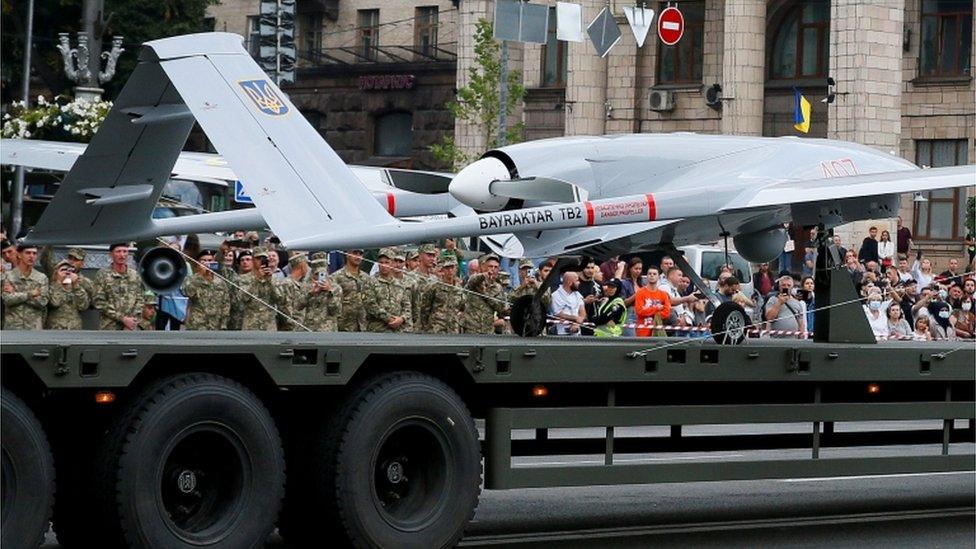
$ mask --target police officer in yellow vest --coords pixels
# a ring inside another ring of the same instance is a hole
[[[622,333],[622,327],[627,318],[627,309],[621,296],[621,283],[619,279],[614,278],[602,282],[603,297],[597,304],[595,308],[595,315],[590,319],[596,326],[594,332],[597,337],[619,337]]]

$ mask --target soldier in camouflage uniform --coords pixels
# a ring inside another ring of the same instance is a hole
[[[342,289],[342,302],[338,325],[339,331],[351,332],[366,331],[367,327],[367,318],[364,297],[374,280],[365,273],[361,272],[360,268],[363,260],[363,250],[359,249],[348,250],[343,268],[333,273],[333,279]]]
[[[490,281],[486,273],[477,273],[470,277],[464,288],[469,291],[464,293],[465,311],[461,325],[463,333],[484,334],[494,333],[493,323],[495,319],[494,307],[487,292]]]
[[[253,254],[255,268],[250,274],[241,277],[242,299],[244,303],[242,321],[242,330],[269,331],[277,331],[276,308],[280,306],[280,301],[278,288],[274,282],[267,250],[259,247],[254,249]]]
[[[426,288],[422,294],[420,308],[420,321],[424,332],[445,334],[450,333],[460,333],[460,313],[464,307],[463,291],[457,284],[457,262],[455,257],[449,256],[441,259],[439,263],[440,280]]]
[[[94,281],[94,305],[100,312],[100,330],[136,330],[143,298],[143,285],[136,271],[128,267],[129,247],[128,243],[117,243],[110,246],[112,264],[98,272]]]
[[[2,274],[3,329],[20,330],[42,330],[49,298],[48,278],[34,267],[38,251],[35,246],[20,245],[16,247],[18,255],[16,267]]]
[[[246,249],[238,251],[237,261],[240,272],[224,269],[225,275],[230,284],[231,302],[231,310],[228,325],[228,330],[241,330],[243,321],[245,303],[252,300],[240,291],[247,279],[253,276],[253,256],[251,250]]]
[[[439,271],[438,262],[438,251],[435,245],[431,243],[424,243],[417,250],[418,258],[417,268],[414,272],[413,286],[411,300],[415,328],[419,325],[418,320],[421,318],[420,313],[420,306],[423,293],[433,284],[437,283]]]
[[[141,331],[155,331],[155,318],[158,301],[158,296],[154,293],[150,291],[144,291],[142,298],[142,305],[140,317],[137,323],[137,329]]]
[[[313,331],[330,332],[338,331],[338,318],[341,311],[342,289],[337,283],[333,282],[328,273],[328,255],[324,252],[317,252],[311,255],[311,290],[306,307],[305,322],[306,326]]]
[[[278,315],[278,329],[284,331],[303,331],[304,320],[307,313],[307,306],[311,290],[311,284],[305,278],[308,271],[308,263],[305,252],[291,252],[289,259],[290,272],[284,279],[276,281],[281,299],[280,309],[283,313]]]
[[[49,291],[49,308],[45,325],[46,329],[63,330],[79,330],[83,328],[81,313],[89,308],[91,301],[90,295],[81,283],[80,275],[75,272],[69,261],[63,260],[55,266],[53,279],[50,280]]]
[[[364,303],[367,314],[367,330],[373,332],[407,332],[412,331],[412,305],[408,289],[397,280],[393,268],[396,251],[392,248],[382,248],[378,254],[379,272],[373,283],[364,294]],[[378,316],[379,311],[388,316]]]
[[[188,311],[185,325],[187,330],[222,330],[226,329],[230,315],[231,307],[231,296],[229,285],[214,274],[220,269],[213,250],[201,250],[198,255],[198,262],[193,265],[194,273],[184,282],[182,292],[188,299]]]

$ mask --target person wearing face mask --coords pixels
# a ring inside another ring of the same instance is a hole
[[[954,331],[955,339],[973,339],[976,332],[976,324],[972,310],[973,301],[968,298],[961,303],[961,308],[953,311],[950,316],[950,324]]]
[[[932,321],[930,325],[930,332],[933,339],[940,340],[950,339],[950,337],[954,338],[954,331],[951,327],[950,321],[951,313],[951,309],[947,302],[941,301],[930,303],[928,307]]]
[[[907,320],[905,320],[903,311],[899,304],[893,303],[887,307],[888,329],[890,338],[905,339],[911,336],[912,329]]]
[[[880,292],[872,292],[869,296],[866,303],[863,307],[869,324],[875,336],[881,338],[887,338],[889,335],[888,320],[887,316],[883,311],[884,306]]]
[[[223,280],[214,274],[220,270],[220,264],[216,259],[214,250],[204,249],[199,252],[196,263],[191,264],[193,272],[183,284],[183,293],[188,299],[188,309],[185,326],[187,330],[222,330],[227,329],[231,306],[231,298],[229,285]]]

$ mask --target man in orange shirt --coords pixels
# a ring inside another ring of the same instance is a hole
[[[657,288],[660,272],[658,268],[653,266],[648,268],[646,275],[647,283],[635,293],[634,305],[638,323],[636,334],[639,338],[652,336],[651,329],[642,327],[644,325],[663,325],[670,315],[671,309],[670,298],[667,293]],[[657,330],[656,335],[665,335],[664,330]]]

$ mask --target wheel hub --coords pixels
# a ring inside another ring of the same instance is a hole
[[[387,480],[392,484],[398,484],[406,481],[403,465],[398,461],[391,461],[386,468]]]
[[[186,469],[180,472],[177,478],[177,485],[179,490],[184,494],[189,494],[195,491],[197,486],[197,477],[194,471]]]

